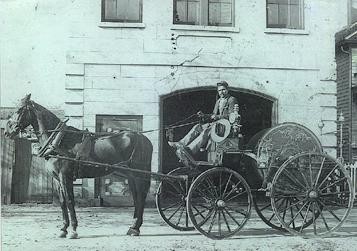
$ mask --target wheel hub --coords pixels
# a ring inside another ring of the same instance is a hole
[[[225,202],[222,200],[218,200],[216,203],[217,207],[220,208],[224,208],[225,206]]]
[[[318,197],[318,192],[314,190],[313,190],[308,193],[308,197],[311,199],[317,199]]]

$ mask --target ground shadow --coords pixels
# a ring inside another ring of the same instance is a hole
[[[294,236],[287,232],[283,232],[269,228],[252,228],[250,229],[244,229],[228,239],[248,239],[253,237],[256,238],[272,238],[288,236]],[[186,236],[198,236],[203,234],[196,231],[192,231],[184,232],[177,231],[177,232],[173,231],[172,233],[156,233],[150,234],[144,233],[139,236],[144,237],[153,237]],[[337,232],[327,237],[320,237],[323,238],[346,238],[357,237],[357,229],[354,227],[343,227]],[[114,237],[129,237],[124,233],[122,234],[113,234],[91,235],[85,235],[78,237],[81,239],[91,238]]]

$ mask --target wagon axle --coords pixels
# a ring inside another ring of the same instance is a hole
[[[221,209],[225,207],[226,205],[225,201],[224,201],[221,199],[220,199],[215,202],[215,203],[219,210],[220,209]]]
[[[317,200],[315,199],[319,198],[319,194],[318,191],[314,190],[310,190],[312,191],[309,191],[307,195],[310,200]]]

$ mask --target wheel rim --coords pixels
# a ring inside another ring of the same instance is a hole
[[[162,218],[167,224],[175,229],[182,231],[189,231],[194,230],[194,228],[188,217],[186,202],[188,190],[189,186],[186,187],[186,184],[184,180],[168,179],[164,179],[160,184],[157,191],[156,196],[156,202],[157,208],[159,213]],[[189,180],[188,185],[192,183],[193,179],[198,175],[198,172],[193,169],[184,167],[180,167],[168,173],[168,174],[173,175],[188,175]]]
[[[258,199],[255,197],[253,200],[253,204],[256,211],[258,215],[266,224],[274,229],[281,231],[287,231],[282,225],[279,220],[275,217],[275,214],[271,204],[270,198],[267,199],[269,200],[265,200],[262,202],[258,203]]]
[[[187,210],[192,223],[197,230],[206,236],[212,239],[222,239],[233,235],[241,229],[250,217],[251,207],[251,192],[247,183],[239,174],[229,169],[219,167],[208,170],[200,175],[193,183],[189,191],[188,198]]]
[[[325,154],[314,153],[312,154],[304,153],[295,156],[284,163],[279,169],[274,177],[271,195],[271,203],[277,217],[283,226],[290,232],[296,235],[302,235],[307,237],[314,236],[323,236],[328,235],[337,230],[343,223],[348,216],[353,205],[353,198],[354,194],[351,181],[347,172],[343,166],[331,157]],[[279,200],[284,202],[276,202]]]

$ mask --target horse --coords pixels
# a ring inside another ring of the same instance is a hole
[[[99,162],[106,165],[81,165],[77,162],[66,159],[54,158],[47,158],[45,167],[52,176],[58,192],[60,205],[62,212],[63,222],[63,226],[60,230],[59,237],[66,238],[68,233],[67,229],[71,222],[72,230],[69,238],[74,239],[78,238],[77,228],[78,224],[75,209],[75,205],[73,189],[73,181],[77,178],[91,178],[104,176],[111,173],[115,173],[127,177],[130,191],[133,199],[134,205],[133,223],[127,231],[127,235],[136,236],[140,234],[140,228],[143,223],[143,217],[145,202],[150,186],[150,177],[148,174],[151,170],[151,165],[153,146],[149,139],[141,133],[128,130],[103,136],[98,136],[93,139],[90,147],[89,156],[93,162]],[[31,100],[31,94],[27,94],[21,101],[20,108],[8,119],[5,130],[5,135],[10,138],[13,139],[22,131],[31,125],[38,139],[40,146],[43,147],[53,131],[61,121],[57,116],[42,106]],[[60,156],[64,156],[70,158],[75,158],[78,154],[81,148],[83,140],[90,132],[81,130],[71,126],[68,126],[63,132],[62,138],[58,146],[61,151]],[[129,168],[143,171],[143,176],[140,173],[135,175],[129,171],[123,170],[121,171],[113,166],[118,163],[124,163]],[[70,221],[68,215],[69,210]]]

